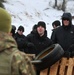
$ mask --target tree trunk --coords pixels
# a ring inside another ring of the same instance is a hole
[[[57,0],[55,0],[55,3],[54,8],[58,7],[57,6]]]
[[[66,0],[63,0],[62,6],[62,10],[65,11],[66,7]]]

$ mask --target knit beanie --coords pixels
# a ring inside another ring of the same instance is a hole
[[[11,16],[10,15],[5,9],[1,8],[0,9],[0,31],[8,33],[10,32],[12,27],[11,24]]]
[[[37,27],[41,26],[46,29],[46,25],[45,22],[41,21],[39,21],[37,25]]]
[[[24,27],[22,26],[20,26],[19,25],[18,30],[22,30],[24,33]]]

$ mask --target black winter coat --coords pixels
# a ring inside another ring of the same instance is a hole
[[[62,47],[64,50],[68,50],[69,47],[73,44],[74,44],[74,26],[73,25],[69,26],[71,27],[65,28],[62,26],[56,29],[54,29],[56,30],[52,32],[51,38],[54,43],[59,43]]]
[[[27,36],[28,41],[34,44],[35,50],[35,54],[37,55],[42,51],[51,45],[52,45],[52,41],[47,37],[47,31],[45,31],[45,33],[41,38],[39,35],[37,32],[38,31],[33,31],[28,35]],[[33,52],[32,50],[31,53]]]
[[[27,49],[26,50],[27,44],[27,40],[25,35],[19,35],[17,32],[14,37],[15,41],[16,40],[18,47],[19,50],[24,52],[28,52],[26,51]]]

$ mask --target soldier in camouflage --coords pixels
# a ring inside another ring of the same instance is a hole
[[[17,47],[17,45],[13,37],[8,34],[9,32],[10,34],[11,28],[11,17],[9,13],[4,9],[0,8],[0,75],[36,75],[32,64],[31,64],[30,60],[26,54],[22,52],[19,51]]]

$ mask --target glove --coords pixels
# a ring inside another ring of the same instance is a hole
[[[70,57],[73,57],[74,55],[74,44],[72,44],[68,49],[68,50],[71,54],[70,53]]]
[[[71,52],[71,57],[74,57],[74,51]]]
[[[67,51],[64,52],[64,57],[65,57],[69,58],[71,54],[71,52]]]

